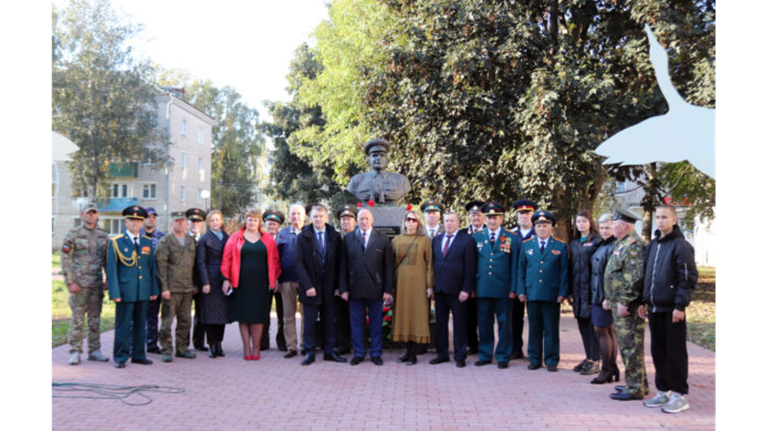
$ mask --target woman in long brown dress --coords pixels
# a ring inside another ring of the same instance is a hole
[[[406,354],[398,359],[398,362],[413,366],[417,361],[418,344],[428,344],[430,340],[429,323],[429,301],[433,295],[434,278],[432,258],[432,246],[419,216],[413,211],[408,211],[405,215],[401,229],[402,234],[395,237],[392,243],[395,267],[395,318],[393,336],[393,341],[406,342],[407,348]]]

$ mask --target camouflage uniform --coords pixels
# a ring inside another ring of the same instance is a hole
[[[171,335],[171,328],[174,318],[177,318],[176,334],[176,353],[182,353],[188,350],[192,322],[191,317],[191,311],[192,299],[195,289],[193,282],[196,252],[196,242],[189,234],[185,235],[185,243],[183,248],[174,234],[169,234],[160,239],[156,250],[157,274],[161,292],[171,291],[171,300],[162,298],[161,323],[159,339],[163,352],[167,354],[173,354],[173,339]]]
[[[605,295],[611,307],[622,358],[626,369],[625,379],[629,394],[638,397],[644,397],[649,391],[644,361],[644,344],[645,322],[637,314],[638,306],[642,304],[644,269],[644,253],[646,242],[633,231],[622,239],[616,241],[614,249],[607,262],[605,273],[604,285]],[[629,310],[629,316],[621,317],[618,313],[618,303],[627,306]]]
[[[108,235],[106,231],[96,225],[92,230],[83,226],[68,231],[63,242],[61,260],[63,277],[66,285],[77,283],[82,289],[77,293],[70,293],[69,300],[69,305],[72,311],[72,318],[69,328],[68,340],[70,345],[70,353],[75,352],[82,353],[83,327],[86,312],[88,316],[88,349],[89,353],[100,349],[100,317],[104,295],[103,284],[107,250]]]

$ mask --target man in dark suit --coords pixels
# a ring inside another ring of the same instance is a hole
[[[147,359],[145,349],[146,332],[142,330],[131,331],[132,324],[135,328],[145,328],[148,301],[156,299],[159,294],[159,289],[155,271],[155,259],[151,237],[139,235],[143,220],[147,217],[146,210],[138,205],[123,209],[127,231],[109,240],[107,252],[107,281],[110,299],[116,302],[115,333],[113,355],[116,368],[124,368],[129,356],[132,362],[145,365],[153,364],[151,360]]]
[[[449,313],[453,312],[454,357],[457,367],[462,368],[466,366],[467,344],[467,301],[473,291],[476,276],[477,258],[476,246],[472,237],[459,229],[459,216],[454,212],[447,212],[444,216],[444,222],[445,232],[434,238],[432,244],[435,281],[436,339],[437,357],[429,361],[430,364],[437,364],[449,361],[448,350],[448,327]]]
[[[304,305],[304,348],[307,354],[300,365],[307,366],[315,361],[316,329],[317,315],[321,313],[323,333],[323,341],[324,361],[346,362],[345,358],[339,357],[333,350],[335,342],[335,307],[334,294],[336,289],[339,259],[341,252],[341,236],[333,227],[327,224],[328,212],[326,206],[316,203],[309,205],[309,213],[312,224],[303,228],[297,239],[294,251],[295,267],[299,280],[299,301]]]
[[[370,210],[363,209],[358,212],[358,229],[344,238],[340,266],[340,278],[339,287],[342,298],[349,301],[351,330],[354,356],[350,363],[353,367],[363,361],[366,352],[364,334],[366,308],[369,315],[371,345],[370,354],[372,362],[376,365],[382,365],[382,332],[381,328],[383,300],[391,298],[393,291],[393,254],[388,236],[373,229],[374,218]]]

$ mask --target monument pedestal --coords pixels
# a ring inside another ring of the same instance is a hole
[[[407,211],[404,207],[388,206],[381,206],[367,207],[360,208],[370,210],[374,219],[373,227],[378,231],[387,234],[391,240],[396,236],[400,234],[401,225]]]

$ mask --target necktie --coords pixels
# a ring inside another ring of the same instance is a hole
[[[442,252],[444,259],[446,256],[450,245],[451,239],[453,235],[447,235],[447,239],[446,240],[445,245]]]
[[[139,239],[137,235],[135,238],[134,236],[134,242],[136,251],[138,254],[140,246],[139,245]]]
[[[490,235],[490,243],[492,248],[494,247],[495,243],[495,232],[491,232]]]
[[[317,234],[317,238],[318,246],[321,256],[324,256],[325,249],[324,248],[323,238],[323,234],[324,233],[320,232]]]
[[[366,246],[366,232],[364,231],[362,232],[362,236],[363,248],[367,247]]]
[[[543,255],[544,251],[545,253],[546,241],[540,241],[540,250]]]

